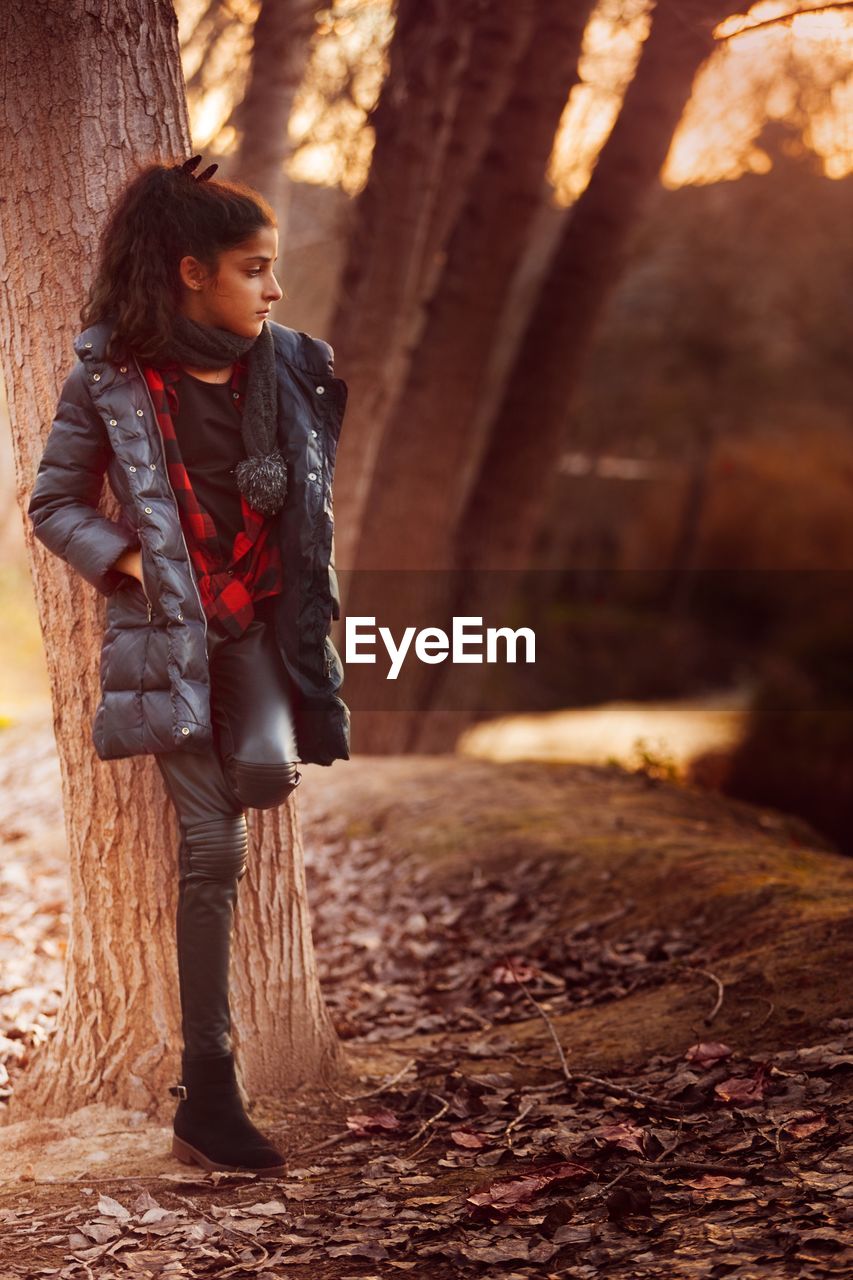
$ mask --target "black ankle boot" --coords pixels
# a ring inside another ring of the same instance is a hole
[[[185,1163],[199,1165],[208,1170],[249,1171],[264,1174],[277,1174],[285,1171],[284,1156],[251,1122],[246,1114],[238,1091],[233,1053],[211,1057],[188,1058],[185,1051],[182,1055],[182,1080],[168,1091],[180,1098],[173,1124],[172,1154]]]

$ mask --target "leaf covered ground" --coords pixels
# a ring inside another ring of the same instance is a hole
[[[348,1055],[351,1076],[338,1087],[258,1100],[252,1114],[288,1155],[288,1175],[277,1180],[193,1171],[168,1155],[170,1131],[142,1115],[94,1106],[67,1119],[0,1127],[0,1280],[7,1276],[380,1277],[544,1277],[841,1276],[851,1273],[853,1030],[849,975],[853,868],[795,819],[617,767],[485,762],[451,757],[372,758],[309,771],[299,795],[315,938],[324,992]],[[14,778],[14,751],[4,753],[3,795],[30,785],[39,803],[0,815],[2,871],[0,1054],[8,1069],[7,1093],[50,1028],[61,980],[65,917],[62,837],[48,744],[40,754],[28,736],[26,777]]]

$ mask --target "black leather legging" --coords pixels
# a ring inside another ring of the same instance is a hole
[[[300,781],[289,678],[277,650],[267,601],[260,601],[253,620],[241,637],[232,637],[215,621],[209,622],[207,638],[209,661],[214,745],[204,753],[175,751],[154,756],[179,819],[177,949],[184,1048],[190,1056],[225,1053],[232,1049],[229,998],[229,971],[234,912],[239,882],[246,872],[248,843],[246,808],[270,809],[283,803]]]

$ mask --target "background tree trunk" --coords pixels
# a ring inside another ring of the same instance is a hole
[[[493,423],[478,472],[455,531],[454,573],[445,618],[460,614],[484,617],[484,625],[500,625],[523,572],[527,570],[556,476],[558,459],[565,443],[571,401],[599,316],[623,268],[625,244],[641,212],[644,198],[658,178],[699,69],[714,48],[713,29],[731,9],[723,0],[693,0],[688,8],[677,0],[659,0],[653,11],[650,30],[616,122],[600,153],[588,185],[571,211],[523,335],[500,408]],[[408,749],[448,750],[474,712],[486,666],[458,669],[449,664],[430,673],[434,714],[418,716]],[[535,447],[530,446],[535,423]]]
[[[234,18],[227,0],[209,0],[205,10],[199,15],[191,29],[184,32],[181,44],[182,54],[194,53],[199,46],[202,52],[191,75],[186,80],[186,91],[190,98],[195,94],[201,94],[211,87],[208,81],[207,55],[216,45]]]
[[[515,64],[507,73],[502,106],[493,122],[490,141],[449,238],[443,268],[416,351],[383,430],[377,467],[366,503],[346,607],[349,615],[376,615],[382,576],[373,571],[393,570],[394,590],[382,590],[383,623],[397,636],[421,614],[425,624],[436,603],[433,593],[447,588],[444,572],[452,566],[454,526],[464,497],[464,480],[478,451],[474,426],[483,392],[484,373],[498,334],[507,294],[524,253],[543,194],[544,176],[559,122],[577,75],[578,59],[591,1],[581,0],[556,10],[545,0],[537,0],[515,12]],[[367,707],[360,691],[375,687],[375,668],[348,667],[348,686],[359,707],[358,750],[405,750],[420,712]],[[418,684],[430,685],[433,667],[411,671],[407,705],[419,706]]]
[[[174,12],[170,3],[137,0],[93,14],[82,0],[57,8],[11,3],[0,10],[0,55],[5,92],[0,109],[0,156],[7,186],[0,207],[0,335],[13,432],[19,506],[27,503],[62,379],[75,359],[71,344],[92,266],[97,230],[136,157],[189,155],[190,141]],[[177,1077],[181,1047],[175,937],[177,886],[177,821],[153,758],[100,762],[89,732],[98,697],[98,657],[105,619],[105,599],[32,538],[31,525],[24,519],[51,686],[66,819],[72,902],[64,993],[55,1033],[34,1060],[16,1093],[11,1119],[30,1113],[59,1114],[96,1100],[158,1113],[174,1108],[166,1087]],[[249,811],[251,842],[248,873],[241,884],[233,964],[234,1044],[244,1045],[243,1080],[250,1091],[290,1087],[340,1065],[339,1045],[319,989],[312,946],[297,817],[293,801],[272,812]],[[107,488],[103,512],[116,516],[116,501]]]
[[[513,73],[512,85],[492,129],[492,138],[449,239],[443,271],[416,354],[382,434],[380,467],[370,491],[355,564],[356,569],[445,569],[450,563],[455,518],[463,496],[458,482],[476,445],[470,428],[482,391],[482,375],[495,341],[507,292],[523,253],[541,199],[546,167],[570,89],[577,80],[577,60],[591,0],[578,0],[555,11],[549,0],[536,0]]]
[[[314,0],[263,0],[254,27],[249,75],[245,93],[232,115],[231,123],[238,128],[241,137],[232,170],[245,182],[259,190],[275,209],[279,222],[280,253],[286,248],[288,182],[284,169],[290,150],[288,124],[294,99],[304,76],[316,23]]]
[[[492,5],[470,0],[460,5],[451,0],[399,0],[389,55],[389,70],[369,122],[376,133],[369,174],[352,212],[346,260],[339,288],[340,302],[329,330],[338,368],[345,369],[349,390],[347,426],[339,447],[336,475],[336,565],[339,571],[353,566],[361,521],[387,410],[416,337],[417,303],[429,265],[439,251],[437,228],[445,226],[448,208],[456,208],[487,136],[487,123],[505,88],[505,67],[517,21],[507,4]]]

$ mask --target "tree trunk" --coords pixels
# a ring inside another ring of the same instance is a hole
[[[277,212],[282,250],[286,244],[286,212],[288,184],[284,167],[291,150],[288,127],[293,101],[304,76],[316,23],[315,12],[317,7],[313,0],[262,0],[254,31],[249,76],[245,93],[230,120],[239,130],[240,142],[233,168],[240,178],[261,192]]]
[[[11,3],[0,10],[3,84],[0,142],[6,197],[0,204],[0,262],[6,287],[0,294],[0,333],[13,434],[19,507],[26,507],[62,378],[76,357],[71,346],[94,255],[96,233],[131,167],[130,136],[139,155],[186,156],[190,143],[174,13],[170,4],[138,0],[93,14],[83,0],[74,0],[60,9]],[[98,657],[105,621],[105,599],[33,539],[30,523],[24,519],[51,686],[68,842],[71,912],[63,999],[54,1033],[32,1062],[15,1095],[10,1119],[25,1113],[60,1114],[95,1100],[164,1114],[175,1105],[166,1087],[177,1078],[181,1040],[175,940],[178,822],[153,759],[147,756],[103,763],[95,756],[90,730],[98,696]],[[293,1087],[339,1065],[340,1047],[318,987],[305,892],[303,857],[294,803],[276,811],[250,812],[251,856],[239,896],[232,982],[235,1046],[246,1045],[240,1065],[249,1092]],[[117,502],[108,490],[103,513],[116,517]]]
[[[213,86],[210,82],[208,59],[220,39],[234,21],[234,17],[226,0],[209,0],[206,9],[198,17],[190,30],[183,29],[181,42],[182,62],[186,61],[187,56],[192,57],[198,49],[200,55],[193,71],[185,82],[185,89],[190,102],[194,95],[200,95]]]
[[[577,74],[578,56],[592,0],[579,0],[555,11],[547,0],[537,0],[517,13],[519,41],[510,87],[492,129],[492,137],[449,240],[444,266],[417,349],[383,432],[377,467],[367,500],[346,609],[348,615],[375,615],[380,577],[375,571],[394,570],[395,590],[382,593],[383,622],[398,636],[420,614],[428,616],[423,596],[447,584],[441,575],[453,564],[452,534],[464,494],[464,479],[477,452],[474,424],[483,391],[484,371],[495,342],[506,297],[528,242],[531,227],[542,201],[544,176],[559,122]],[[360,751],[403,751],[419,713],[362,707],[358,728]],[[348,684],[357,706],[365,702],[359,690],[375,687],[374,668],[348,667]],[[419,705],[418,683],[430,684],[433,667],[411,670],[406,695],[408,706]]]
[[[642,202],[658,177],[699,69],[714,48],[713,29],[731,9],[723,0],[694,0],[688,11],[679,0],[661,0],[653,11],[651,27],[618,117],[598,158],[590,180],[572,210],[520,344],[500,410],[492,426],[485,454],[455,533],[455,570],[446,615],[496,616],[506,608],[528,565],[557,473],[557,463],[564,446],[570,404],[600,313],[622,271],[626,241],[641,212]],[[410,749],[448,750],[475,710],[485,667],[460,669],[433,668],[431,704],[437,713],[420,715]],[[535,423],[535,447],[530,446]]]
[[[509,0],[496,5],[478,0],[399,0],[388,73],[370,118],[376,138],[367,183],[355,203],[339,291],[340,303],[329,331],[338,367],[346,369],[349,392],[347,429],[339,448],[336,493],[336,565],[339,570],[353,567],[361,520],[387,409],[416,340],[417,308],[429,269],[438,261],[448,211],[456,208],[487,138],[487,127],[497,103],[506,90],[505,73],[518,20]]]
[[[544,173],[570,89],[577,80],[577,60],[591,0],[580,0],[555,10],[549,0],[536,0],[526,34],[526,47],[515,68],[513,86],[493,127],[491,142],[451,234],[439,287],[430,303],[427,322],[406,379],[384,429],[380,449],[382,465],[371,486],[355,563],[356,569],[445,569],[451,561],[453,521],[462,498],[458,479],[474,446],[470,425],[482,393],[482,374],[496,338],[507,290],[526,247],[529,231],[542,199]]]

